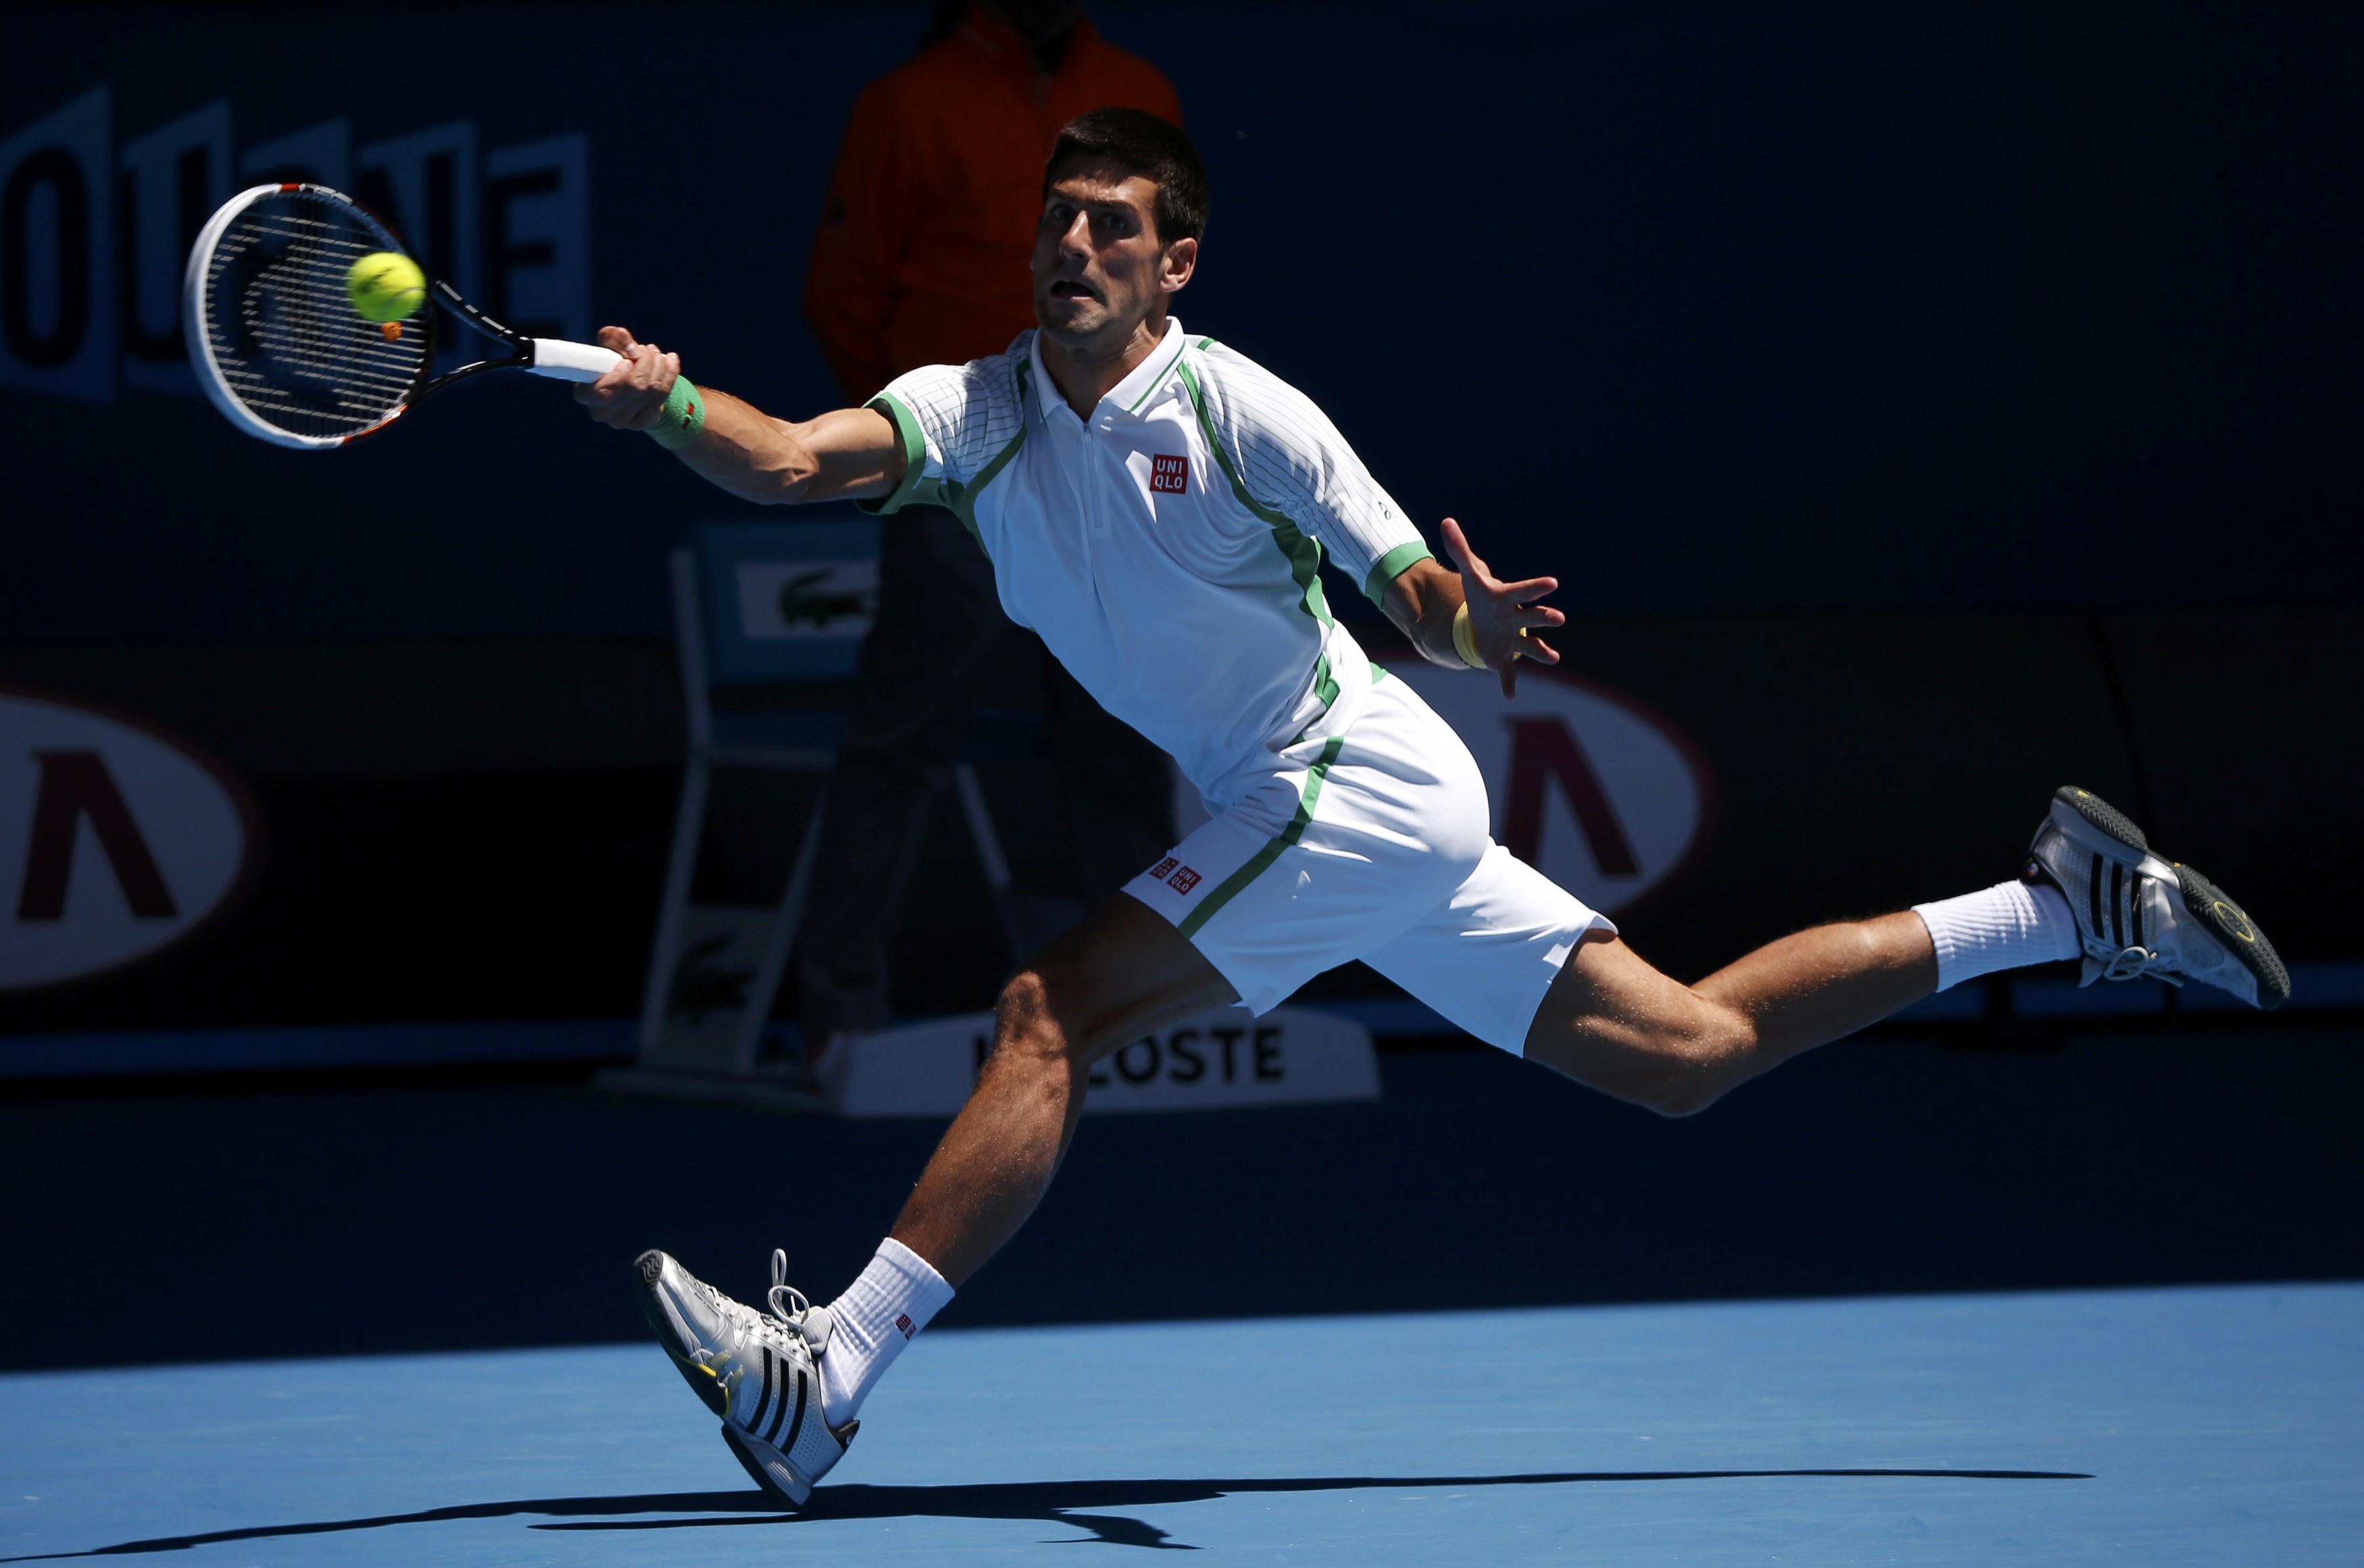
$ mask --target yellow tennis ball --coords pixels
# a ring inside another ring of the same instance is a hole
[[[385,251],[365,255],[350,267],[345,277],[349,298],[359,314],[370,321],[384,323],[397,320],[416,313],[425,304],[426,278],[418,265],[409,258],[397,252]]]

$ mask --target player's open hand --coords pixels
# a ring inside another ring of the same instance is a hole
[[[598,329],[597,342],[622,357],[622,362],[594,382],[574,387],[574,400],[586,406],[595,420],[622,429],[647,430],[657,423],[680,369],[679,356],[634,340],[629,329],[610,325]]]
[[[1517,661],[1522,657],[1548,664],[1559,662],[1559,653],[1533,635],[1533,628],[1562,626],[1567,618],[1559,610],[1532,603],[1559,587],[1556,578],[1540,577],[1511,583],[1501,583],[1473,550],[1455,519],[1445,518],[1441,526],[1444,542],[1459,571],[1475,647],[1488,668],[1498,671],[1504,696],[1514,695]]]

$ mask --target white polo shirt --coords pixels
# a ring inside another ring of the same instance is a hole
[[[941,505],[958,514],[993,562],[1000,603],[1012,620],[1037,632],[1058,660],[1105,707],[1174,756],[1214,812],[1227,809],[1293,745],[1344,733],[1361,710],[1372,673],[1357,643],[1329,614],[1317,572],[1325,551],[1377,602],[1388,582],[1430,553],[1421,537],[1311,400],[1247,359],[1171,321],[1158,349],[1081,419],[1056,393],[1031,330],[999,356],[908,373],[870,403],[892,420],[905,449],[905,474],[894,493],[864,507],[888,514],[909,503]]]

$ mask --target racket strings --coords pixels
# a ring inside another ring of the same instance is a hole
[[[354,310],[346,292],[346,272],[362,256],[394,248],[390,238],[362,224],[344,206],[292,191],[264,197],[242,213],[221,237],[206,269],[206,331],[222,381],[238,401],[272,424],[306,437],[355,434],[382,421],[398,409],[424,366],[429,334],[411,322],[394,339]]]

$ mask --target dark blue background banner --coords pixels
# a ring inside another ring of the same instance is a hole
[[[1562,573],[1571,609],[1683,611],[2348,599],[2364,584],[2347,539],[2358,519],[2362,22],[2335,6],[1560,6],[1103,5],[1102,30],[1169,72],[1210,163],[1216,201],[1204,269],[1179,314],[1309,390],[1422,522],[1457,514],[1505,568]],[[0,382],[12,524],[0,538],[0,628],[17,640],[657,634],[667,627],[660,555],[685,522],[729,508],[643,443],[588,428],[552,384],[496,377],[431,403],[381,439],[328,457],[272,450],[232,434],[170,362],[176,226],[206,199],[292,160],[340,165],[479,296],[570,332],[614,320],[683,353],[693,375],[795,416],[834,395],[800,319],[802,263],[842,124],[859,86],[904,57],[925,21],[920,6],[404,7],[396,40],[381,9],[91,6],[12,17],[0,283],[11,312]],[[86,175],[81,229],[57,173],[60,155]]]

